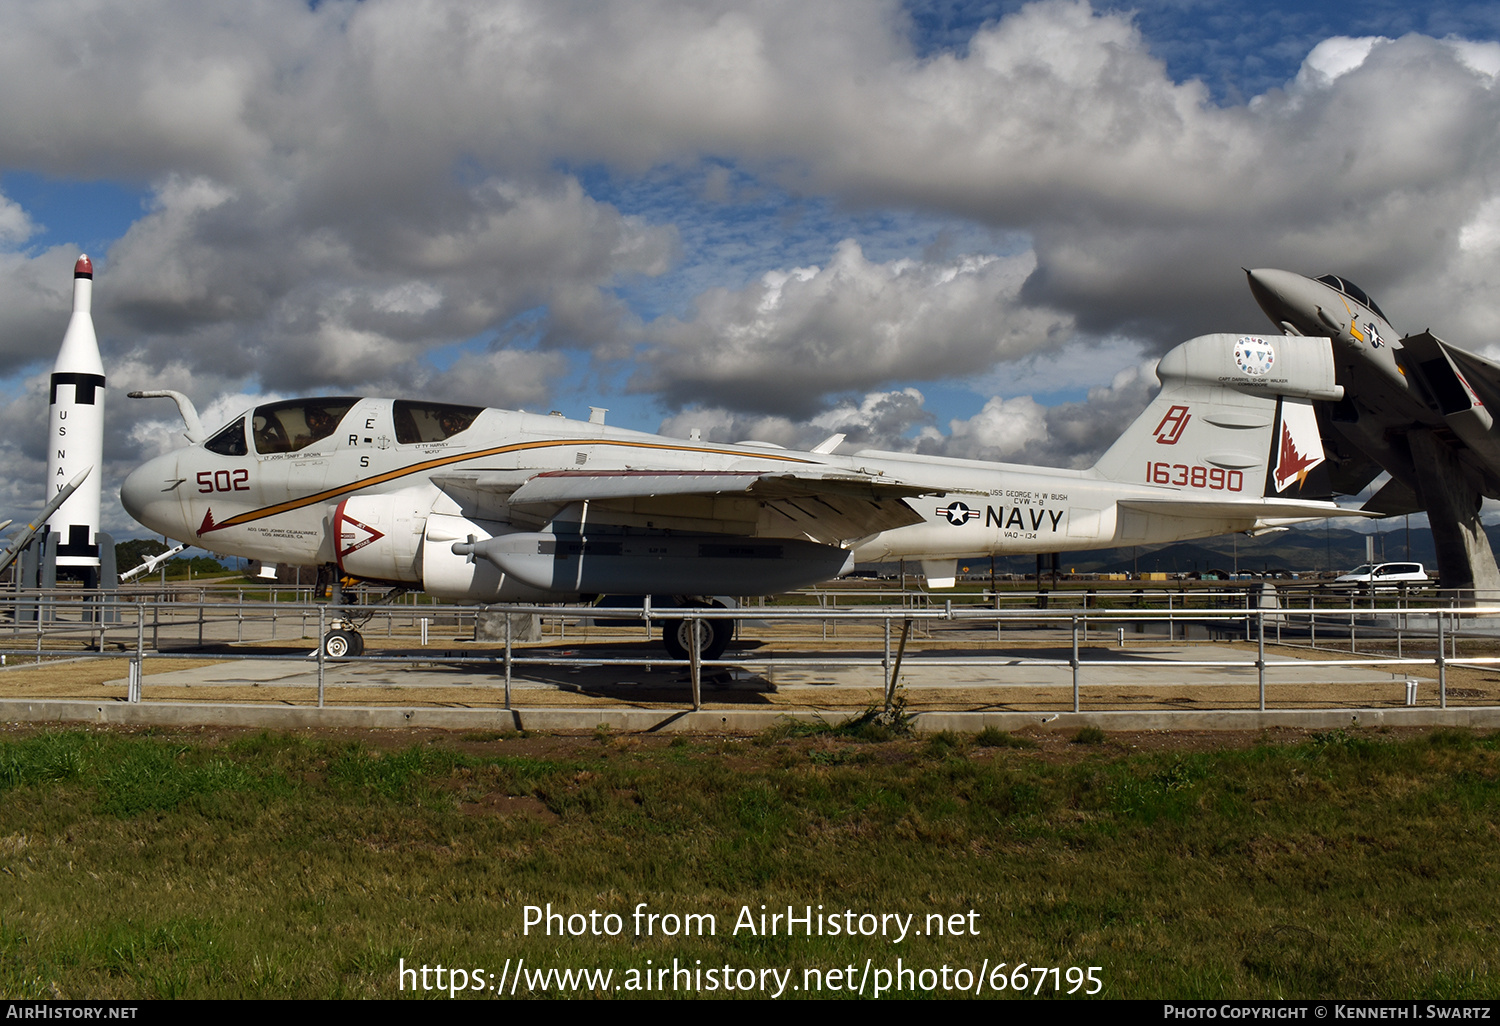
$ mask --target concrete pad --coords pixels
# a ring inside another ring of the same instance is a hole
[[[608,730],[627,733],[644,732],[755,733],[787,720],[836,724],[849,717],[848,711],[727,711],[675,712],[623,709],[460,710],[439,708],[331,707],[293,707],[268,704],[90,702],[0,699],[0,719],[9,722],[83,722],[105,724],[180,726],[216,725],[277,729],[320,728],[390,729],[425,728],[464,730]],[[953,731],[974,733],[989,727],[1012,730],[1028,727],[1068,733],[1087,726],[1120,731],[1185,729],[1242,731],[1282,727],[1313,729],[1392,726],[1500,727],[1500,707],[1473,709],[1364,709],[1338,710],[1089,712],[1085,713],[925,713],[914,718],[917,732]]]

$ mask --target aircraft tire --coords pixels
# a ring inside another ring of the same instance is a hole
[[[706,660],[718,660],[727,648],[733,634],[733,622],[728,620],[705,620],[697,621],[703,634],[700,646],[700,658]],[[690,658],[691,628],[693,621],[683,620],[672,620],[664,623],[662,640],[669,657],[675,660],[686,660]]]
[[[362,638],[357,632],[343,629],[328,631],[323,640],[324,653],[326,657],[335,659],[358,656],[363,649]]]

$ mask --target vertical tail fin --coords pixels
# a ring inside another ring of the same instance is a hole
[[[1207,498],[1322,498],[1328,495],[1324,453],[1311,400],[1341,398],[1342,390],[1335,382],[1331,344],[1322,338],[1272,338],[1226,334],[1200,336],[1173,349],[1161,359],[1157,372],[1163,386],[1150,405],[1095,464],[1095,474],[1119,482],[1177,486]]]

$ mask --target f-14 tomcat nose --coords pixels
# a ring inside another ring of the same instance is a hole
[[[1274,323],[1283,328],[1290,324],[1299,334],[1327,334],[1327,328],[1316,321],[1317,313],[1328,290],[1325,286],[1296,273],[1276,269],[1263,268],[1246,271],[1251,292],[1260,307]]]
[[[1250,289],[1257,302],[1270,314],[1272,306],[1283,310],[1300,300],[1307,279],[1292,272],[1274,269],[1263,268],[1246,271]]]
[[[178,458],[176,454],[168,454],[149,461],[130,473],[122,484],[121,502],[126,511],[138,522],[155,532],[180,540],[186,540],[194,537],[194,532],[183,523],[181,499],[177,490],[185,485],[178,471]]]

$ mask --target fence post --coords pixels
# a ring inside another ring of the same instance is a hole
[[[1258,609],[1256,618],[1258,627],[1258,648],[1257,663],[1259,690],[1259,711],[1266,711],[1265,650],[1264,612]]]
[[[1446,709],[1446,667],[1444,625],[1446,617],[1445,611],[1438,610],[1438,652],[1437,661],[1439,680],[1440,708]]]
[[[1080,709],[1079,676],[1079,622],[1076,614],[1072,619],[1072,642],[1071,659],[1073,712],[1078,713]]]
[[[317,638],[317,708],[323,708],[325,703],[325,627],[326,606],[319,604],[318,608],[319,620]]]
[[[690,638],[690,672],[693,710],[698,712],[701,708],[701,655],[700,651],[701,643],[700,631],[702,621],[695,615],[691,615],[688,621]]]
[[[504,689],[505,707],[507,711],[511,710],[512,655],[512,619],[510,613],[505,613],[505,620],[504,681]]]
[[[143,675],[144,643],[144,599],[137,603],[137,641],[136,650],[131,667],[133,680],[128,682],[128,701],[137,702],[141,701],[141,695]]]
[[[891,620],[888,615],[883,622],[883,650],[882,669],[885,680],[884,693],[884,710],[889,713],[892,700],[890,671],[891,665]]]
[[[886,702],[885,711],[889,712],[894,699],[894,690],[899,679],[899,672],[904,657],[904,653],[910,634],[913,621],[909,617],[904,619],[902,631],[894,663],[891,668],[886,685]]]

